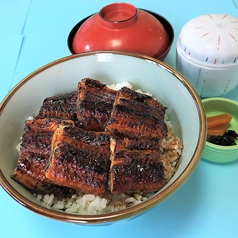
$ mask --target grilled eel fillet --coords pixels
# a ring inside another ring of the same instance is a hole
[[[78,127],[66,126],[58,127],[54,134],[52,142],[52,154],[45,172],[46,177],[53,182],[62,186],[66,186],[96,195],[101,195],[108,189],[108,174],[110,166],[110,134],[106,132],[102,132],[86,131]]]
[[[77,107],[76,111],[77,113],[77,118],[81,127],[86,130],[103,131],[108,120],[110,116],[116,94],[116,91],[111,89],[104,84],[97,80],[92,79],[88,78],[84,78],[81,82],[78,83],[77,98]]]
[[[143,192],[150,192],[158,190],[163,187],[166,183],[164,176],[164,167],[160,157],[160,153],[158,149],[144,149],[139,147],[135,147],[132,149],[128,148],[124,140],[119,138],[113,137],[111,139],[111,149],[112,153],[110,158],[111,162],[110,168],[109,183],[109,188],[111,193],[115,194],[120,193]]]
[[[63,125],[73,125],[73,121],[64,121],[57,119],[36,119],[32,120],[28,120],[25,122],[24,133],[22,137],[22,143],[21,141],[19,156],[17,165],[12,176],[13,179],[25,187],[29,190],[33,192],[48,193],[53,192],[57,194],[60,194],[68,191],[68,188],[64,188],[54,184],[49,180],[45,176],[45,167],[51,153],[51,143],[54,132],[58,126]]]
[[[38,114],[35,118],[37,119],[44,118],[55,118],[63,120],[71,120],[76,121],[76,114],[75,110],[76,106],[77,94],[76,92],[71,92],[73,93],[69,93],[45,98]]]
[[[118,188],[120,173],[123,177],[122,168],[127,168],[127,173],[132,165],[130,161],[142,167],[146,165],[146,161],[155,155],[154,150],[158,149],[158,141],[166,132],[167,127],[163,123],[164,115],[166,108],[150,97],[143,94],[137,93],[125,87],[118,92],[110,89],[108,87],[96,80],[85,78],[78,85],[78,91],[68,94],[46,98],[35,120],[29,120],[26,123],[17,166],[12,177],[18,182],[34,192],[48,192],[60,193],[67,188],[63,186],[75,188],[87,192],[97,194],[102,194],[107,189],[108,173],[112,175],[110,178],[110,184],[112,192],[116,193],[122,191]],[[121,163],[116,166],[119,160],[118,158],[119,148],[112,153],[111,157],[112,161],[110,170],[110,166],[109,131],[123,136],[116,144],[120,144],[120,148],[125,147],[125,153],[131,153],[131,158],[129,162],[126,155],[121,158]],[[74,127],[73,124],[81,126],[86,130],[94,130],[104,131],[105,127],[108,132],[90,132]],[[147,151],[153,151],[153,156],[148,154]],[[126,187],[127,191],[135,189]],[[51,150],[52,143],[52,155],[50,158]],[[150,126],[151,121],[155,124]],[[72,125],[69,128],[66,124]],[[118,176],[116,171],[118,167]],[[49,164],[46,162],[50,159]],[[160,133],[156,133],[157,129]],[[45,173],[45,165],[47,169]]]
[[[129,138],[156,138],[160,139],[165,137],[167,133],[167,126],[164,121],[164,117],[166,109],[163,105],[151,97],[134,91],[124,86],[122,89],[118,91],[115,100],[111,114],[106,126],[105,130],[111,132],[115,134],[120,134]]]

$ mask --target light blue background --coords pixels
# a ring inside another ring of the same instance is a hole
[[[201,160],[194,172],[184,185],[173,195],[150,211],[130,221],[121,221],[109,226],[81,226],[55,221],[33,213],[14,201],[4,190],[0,187],[0,201],[2,205],[0,211],[0,237],[36,238],[49,237],[116,237],[177,237],[190,238],[223,237],[232,238],[238,237],[238,162],[220,165],[211,163]],[[31,72],[47,63],[70,54],[67,45],[67,38],[70,31],[77,22],[89,15],[98,11],[104,6],[113,2],[104,0],[98,1],[86,0],[0,0],[0,99],[1,101],[10,89]],[[165,62],[175,68],[175,56],[176,40],[183,25],[189,20],[199,15],[211,13],[223,13],[238,17],[237,0],[201,0],[197,1],[185,0],[133,0],[127,1],[135,6],[156,12],[168,19],[174,28],[175,36],[174,44]],[[225,96],[238,101],[238,87]]]

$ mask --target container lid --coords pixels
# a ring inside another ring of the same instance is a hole
[[[166,27],[158,18],[146,11],[137,8],[131,4],[118,2],[120,3],[113,3],[105,6],[97,13],[88,18],[77,30],[72,40],[72,48],[74,53],[79,53],[92,51],[105,50],[135,52],[147,55],[163,60],[171,47],[171,40]]]
[[[181,55],[190,60],[196,63],[215,67],[218,66],[227,66],[234,65],[238,64],[238,18],[231,16],[223,14],[210,14],[206,15],[203,15],[190,20],[185,24],[181,30],[177,43],[177,49]]]

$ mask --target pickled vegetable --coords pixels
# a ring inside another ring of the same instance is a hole
[[[218,145],[227,146],[236,145],[236,141],[238,137],[238,134],[233,130],[227,130],[229,124],[233,117],[228,114],[224,113],[225,114],[221,114],[214,116],[207,117],[207,141]]]
[[[221,136],[227,131],[228,125],[229,124],[221,124],[223,125],[218,125],[211,128],[208,128],[207,134],[210,135],[214,135]]]
[[[212,128],[219,125],[224,125],[224,124],[228,125],[228,123],[232,120],[232,116],[229,115],[229,114],[223,113],[225,114],[221,114],[214,116],[207,117],[207,126],[208,128]]]
[[[207,141],[209,142],[217,145],[228,146],[236,145],[236,141],[238,138],[238,134],[233,130],[228,130],[228,131],[223,134],[225,135],[220,136],[208,135],[207,137]]]

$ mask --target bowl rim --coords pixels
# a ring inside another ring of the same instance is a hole
[[[229,103],[236,104],[237,108],[238,106],[238,102],[232,99],[223,97],[210,97],[202,99],[202,103],[204,102],[206,103],[212,101],[225,101]]]
[[[132,218],[149,210],[164,200],[176,191],[187,180],[194,170],[201,158],[203,150],[205,146],[206,138],[206,120],[204,108],[199,96],[195,90],[187,80],[178,72],[170,66],[163,62],[152,57],[140,54],[117,51],[93,51],[95,52],[90,52],[71,55],[53,61],[37,69],[28,75],[12,88],[0,104],[0,116],[8,102],[17,90],[23,86],[28,81],[36,75],[37,75],[51,67],[60,63],[78,58],[101,54],[111,54],[125,56],[153,62],[159,66],[165,69],[176,77],[186,88],[195,102],[198,112],[200,128],[198,141],[196,146],[196,150],[193,154],[192,158],[188,164],[184,169],[183,173],[178,176],[173,183],[161,192],[142,203],[120,211],[102,214],[92,215],[82,215],[65,213],[41,206],[33,202],[26,198],[11,185],[4,176],[4,174],[0,167],[0,185],[9,195],[21,205],[34,212],[49,218],[57,220],[79,224],[99,224],[115,222],[116,221],[127,218]]]
[[[228,151],[226,152],[238,150],[238,145],[224,146],[214,144],[210,142],[206,141],[206,146],[212,148],[216,149],[220,151],[225,151],[223,152]]]

